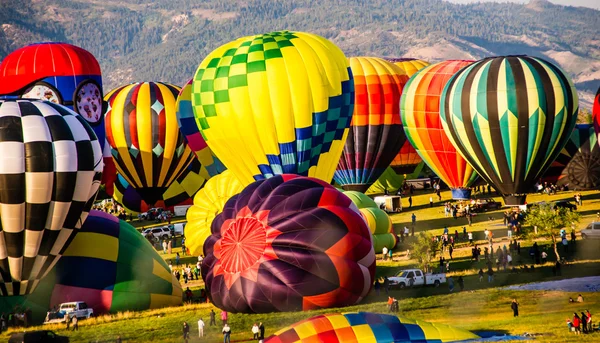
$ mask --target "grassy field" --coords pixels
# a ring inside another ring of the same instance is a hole
[[[534,333],[538,342],[600,342],[600,333],[589,336],[576,336],[568,333],[565,321],[575,311],[590,310],[594,316],[598,317],[600,294],[587,292],[585,304],[570,304],[567,299],[578,294],[550,291],[510,291],[502,288],[507,285],[595,275],[600,275],[600,244],[596,241],[578,241],[567,256],[569,264],[563,268],[561,277],[552,273],[553,253],[549,250],[549,260],[547,264],[536,267],[534,272],[513,274],[508,272],[496,272],[494,283],[478,282],[477,272],[485,263],[470,260],[470,248],[466,242],[459,241],[447,276],[463,276],[465,281],[465,291],[450,293],[447,286],[401,290],[391,290],[390,294],[400,299],[400,316],[447,324],[474,331],[493,331],[512,334]],[[208,325],[210,304],[195,304],[179,307],[139,312],[129,312],[103,316],[80,322],[80,331],[67,333],[63,326],[49,326],[53,330],[70,337],[72,342],[113,342],[119,334],[125,342],[181,342],[181,326],[185,320],[192,326],[192,342],[215,342],[222,341],[220,320],[216,327],[207,327],[203,341],[197,338],[197,320],[202,317]],[[387,296],[383,292],[379,296],[373,291],[360,305],[339,309],[330,309],[318,311],[255,315],[231,314],[229,321],[233,331],[232,340],[250,339],[252,323],[261,321],[265,324],[268,335],[299,320],[321,313],[357,311],[385,312]],[[410,217],[413,212],[417,215],[416,232],[425,231],[441,234],[444,226],[448,226],[451,233],[456,229],[462,234],[462,227],[467,225],[466,219],[444,218],[443,209],[437,202],[434,208],[429,207],[429,192],[413,196],[413,208],[392,216],[396,231],[410,224]],[[506,230],[502,224],[502,209],[477,216],[469,230],[475,232],[475,239],[483,244],[483,231],[487,228],[494,231],[495,248],[508,242]],[[394,253],[394,261],[389,262],[377,261],[377,277],[390,276],[407,267],[414,266],[415,261],[407,259],[405,252],[409,245],[401,244]],[[583,206],[580,210],[582,217],[580,228],[595,219],[600,208],[600,194],[596,192],[583,192]],[[528,251],[533,242],[523,241],[520,254],[513,254],[515,265],[532,264]],[[528,197],[529,202],[572,199],[573,192],[564,192],[553,196],[533,195]],[[514,297],[519,301],[521,317],[513,318],[509,304]],[[196,290],[203,287],[201,280],[186,284],[181,285]],[[182,263],[195,263],[195,256],[182,257]],[[181,248],[177,248],[172,254],[162,255],[167,260],[175,261],[174,253]],[[538,241],[542,248],[547,247],[549,242]],[[445,191],[441,196],[446,199],[451,195]]]

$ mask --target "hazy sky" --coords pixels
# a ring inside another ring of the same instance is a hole
[[[589,7],[597,9],[600,9],[600,0],[548,0],[551,2],[557,4],[569,6],[580,6]],[[494,1],[495,2],[509,2],[526,3],[530,1],[526,0],[444,0],[447,1],[458,3],[486,2]]]

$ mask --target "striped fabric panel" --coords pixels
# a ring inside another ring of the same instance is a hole
[[[484,59],[462,70],[447,84],[442,97],[442,117],[450,139],[461,153],[486,181],[494,184],[498,190],[504,194],[524,194],[537,180],[556,158],[568,140],[575,125],[578,108],[578,98],[571,80],[557,67],[541,59],[524,56],[510,56]]]

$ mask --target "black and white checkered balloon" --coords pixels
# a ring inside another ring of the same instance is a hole
[[[56,263],[83,223],[95,199],[99,187],[103,167],[101,147],[94,132],[84,118],[63,106],[44,101],[32,100],[0,100],[0,275],[2,279],[0,290],[2,296],[31,294],[39,282]]]

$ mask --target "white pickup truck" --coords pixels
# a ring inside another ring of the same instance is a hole
[[[93,316],[93,309],[88,307],[85,302],[69,302],[67,303],[61,303],[57,311],[55,312],[48,312],[44,324],[47,324],[61,322],[65,322],[72,319],[73,317],[82,318],[89,318]]]
[[[408,269],[399,272],[396,276],[390,277],[388,279],[391,287],[397,287],[401,288],[416,286],[432,285],[436,287],[443,283],[446,283],[446,278],[445,274],[439,274],[423,273],[421,269]]]

